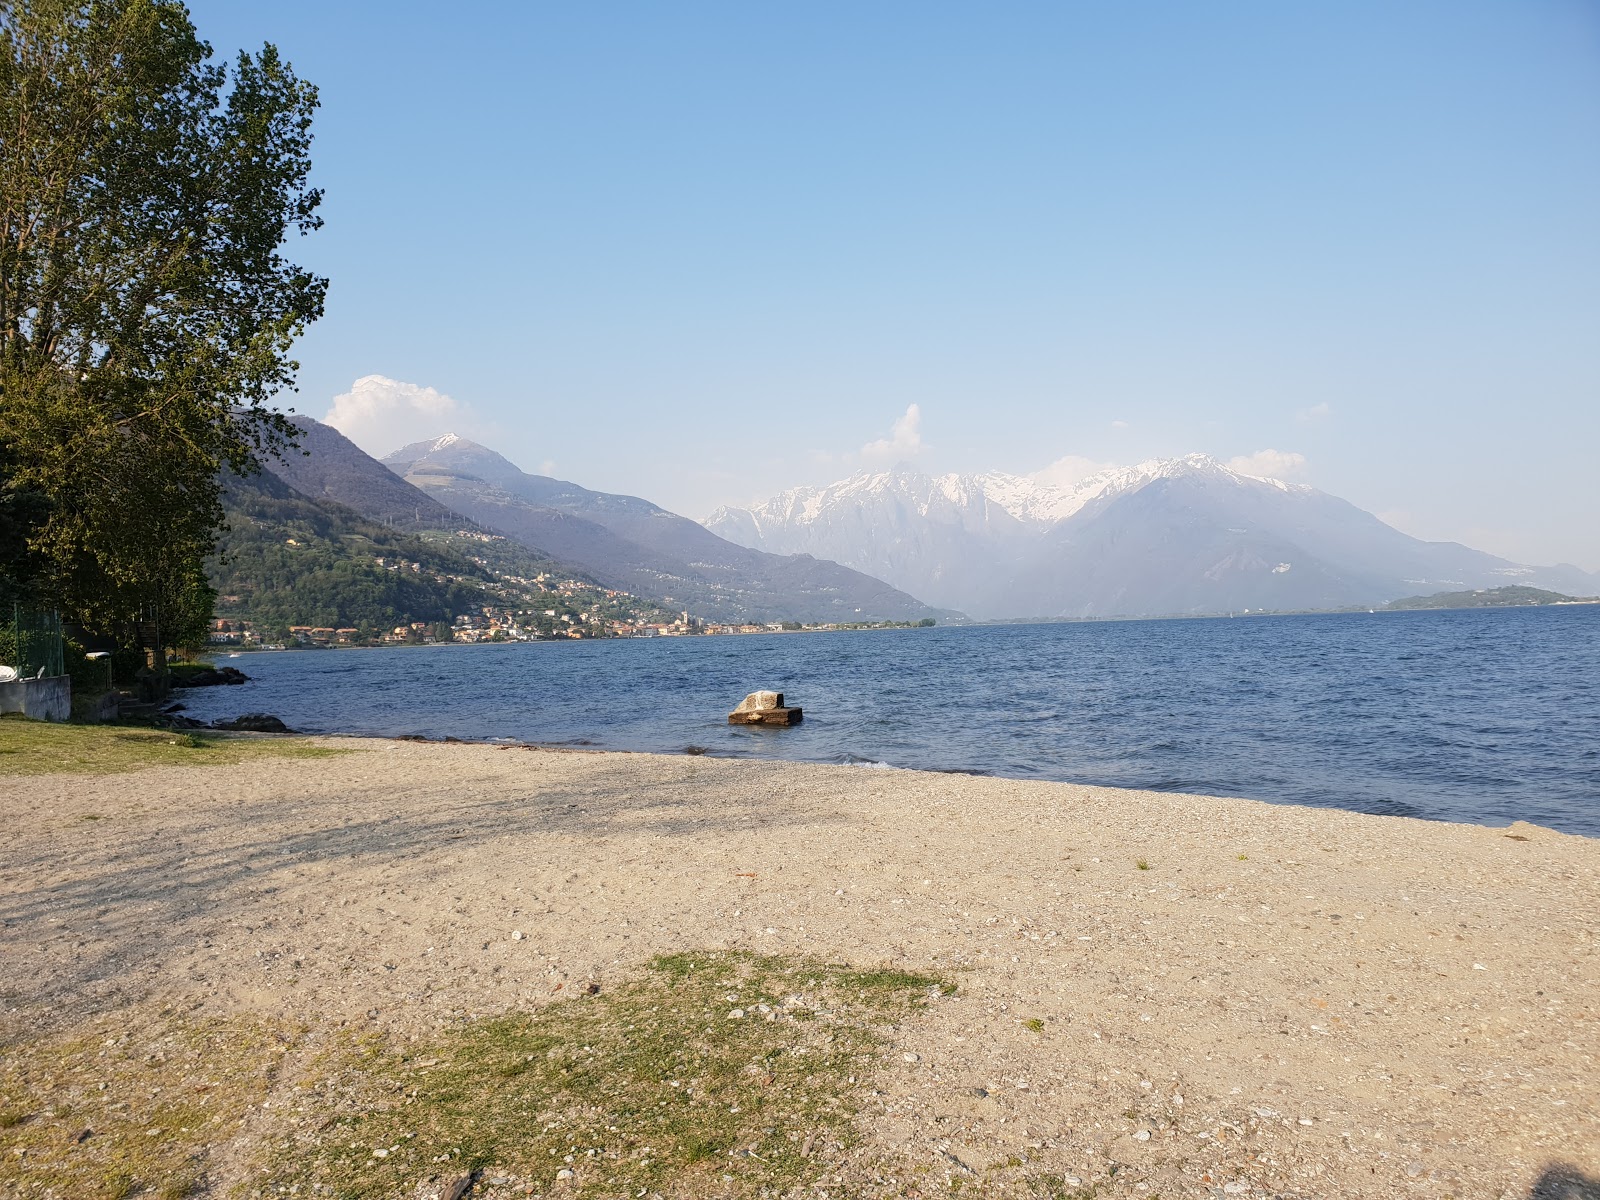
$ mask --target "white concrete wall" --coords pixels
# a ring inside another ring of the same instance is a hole
[[[71,676],[59,676],[0,683],[0,714],[19,713],[32,718],[53,721],[67,721],[71,714]]]

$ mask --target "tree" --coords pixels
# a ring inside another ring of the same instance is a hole
[[[0,524],[0,590],[55,604],[87,628],[126,636],[146,621],[187,627],[210,613],[202,566],[221,524],[219,472],[224,465],[242,473],[293,443],[292,426],[267,404],[294,380],[293,341],[323,310],[327,281],[285,259],[279,250],[291,230],[305,235],[319,227],[320,191],[307,185],[315,88],[297,78],[271,45],[226,67],[215,65],[181,4],[170,0],[0,0]]]

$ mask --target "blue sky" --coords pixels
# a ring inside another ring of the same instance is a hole
[[[1341,495],[1422,537],[1451,538],[1526,560],[1600,567],[1600,11],[1592,0],[1182,3],[436,4],[202,0],[191,7],[201,32],[223,53],[271,39],[322,94],[314,156],[328,227],[294,250],[332,280],[327,317],[303,340],[299,410],[323,418],[336,403],[358,441],[374,452],[447,428],[490,443],[524,467],[651,499],[689,515],[841,476],[899,452],[928,470],[1035,472],[1064,457],[1118,464],[1199,450],[1229,459],[1273,450],[1292,477]]]

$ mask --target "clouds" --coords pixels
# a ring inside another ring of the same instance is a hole
[[[1070,490],[1088,478],[1115,467],[1120,464],[1097,461],[1077,455],[1066,455],[1042,469],[1032,473],[1031,478],[1039,482]]]
[[[1297,419],[1304,423],[1310,423],[1320,421],[1329,417],[1331,413],[1331,406],[1325,401],[1297,411]]]
[[[921,436],[922,413],[918,404],[912,403],[907,408],[904,414],[893,423],[889,437],[875,440],[864,445],[859,453],[863,462],[889,465],[916,457],[927,448]]]
[[[470,410],[452,397],[433,388],[373,374],[356,379],[348,392],[337,395],[323,420],[372,455],[381,456],[407,444],[449,432],[459,432],[474,422]]]
[[[1301,473],[1308,466],[1305,455],[1295,452],[1285,452],[1269,448],[1250,455],[1233,457],[1226,463],[1229,468],[1240,473],[1260,478],[1287,480]]]

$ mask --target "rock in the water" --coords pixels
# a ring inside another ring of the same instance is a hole
[[[802,719],[802,709],[798,707],[785,707],[783,693],[774,691],[758,691],[749,694],[727,718],[730,724],[787,726],[798,722]]]
[[[183,677],[174,679],[172,687],[183,688],[242,684],[249,681],[249,677],[237,669],[227,666],[215,669],[205,669]]]
[[[739,712],[760,711],[779,709],[784,707],[784,697],[781,692],[771,691],[757,691],[751,693],[740,703],[735,711]]]
[[[212,727],[219,730],[246,732],[275,733],[288,733],[293,732],[282,720],[273,715],[262,713],[248,713],[235,718],[230,721],[215,721]]]

